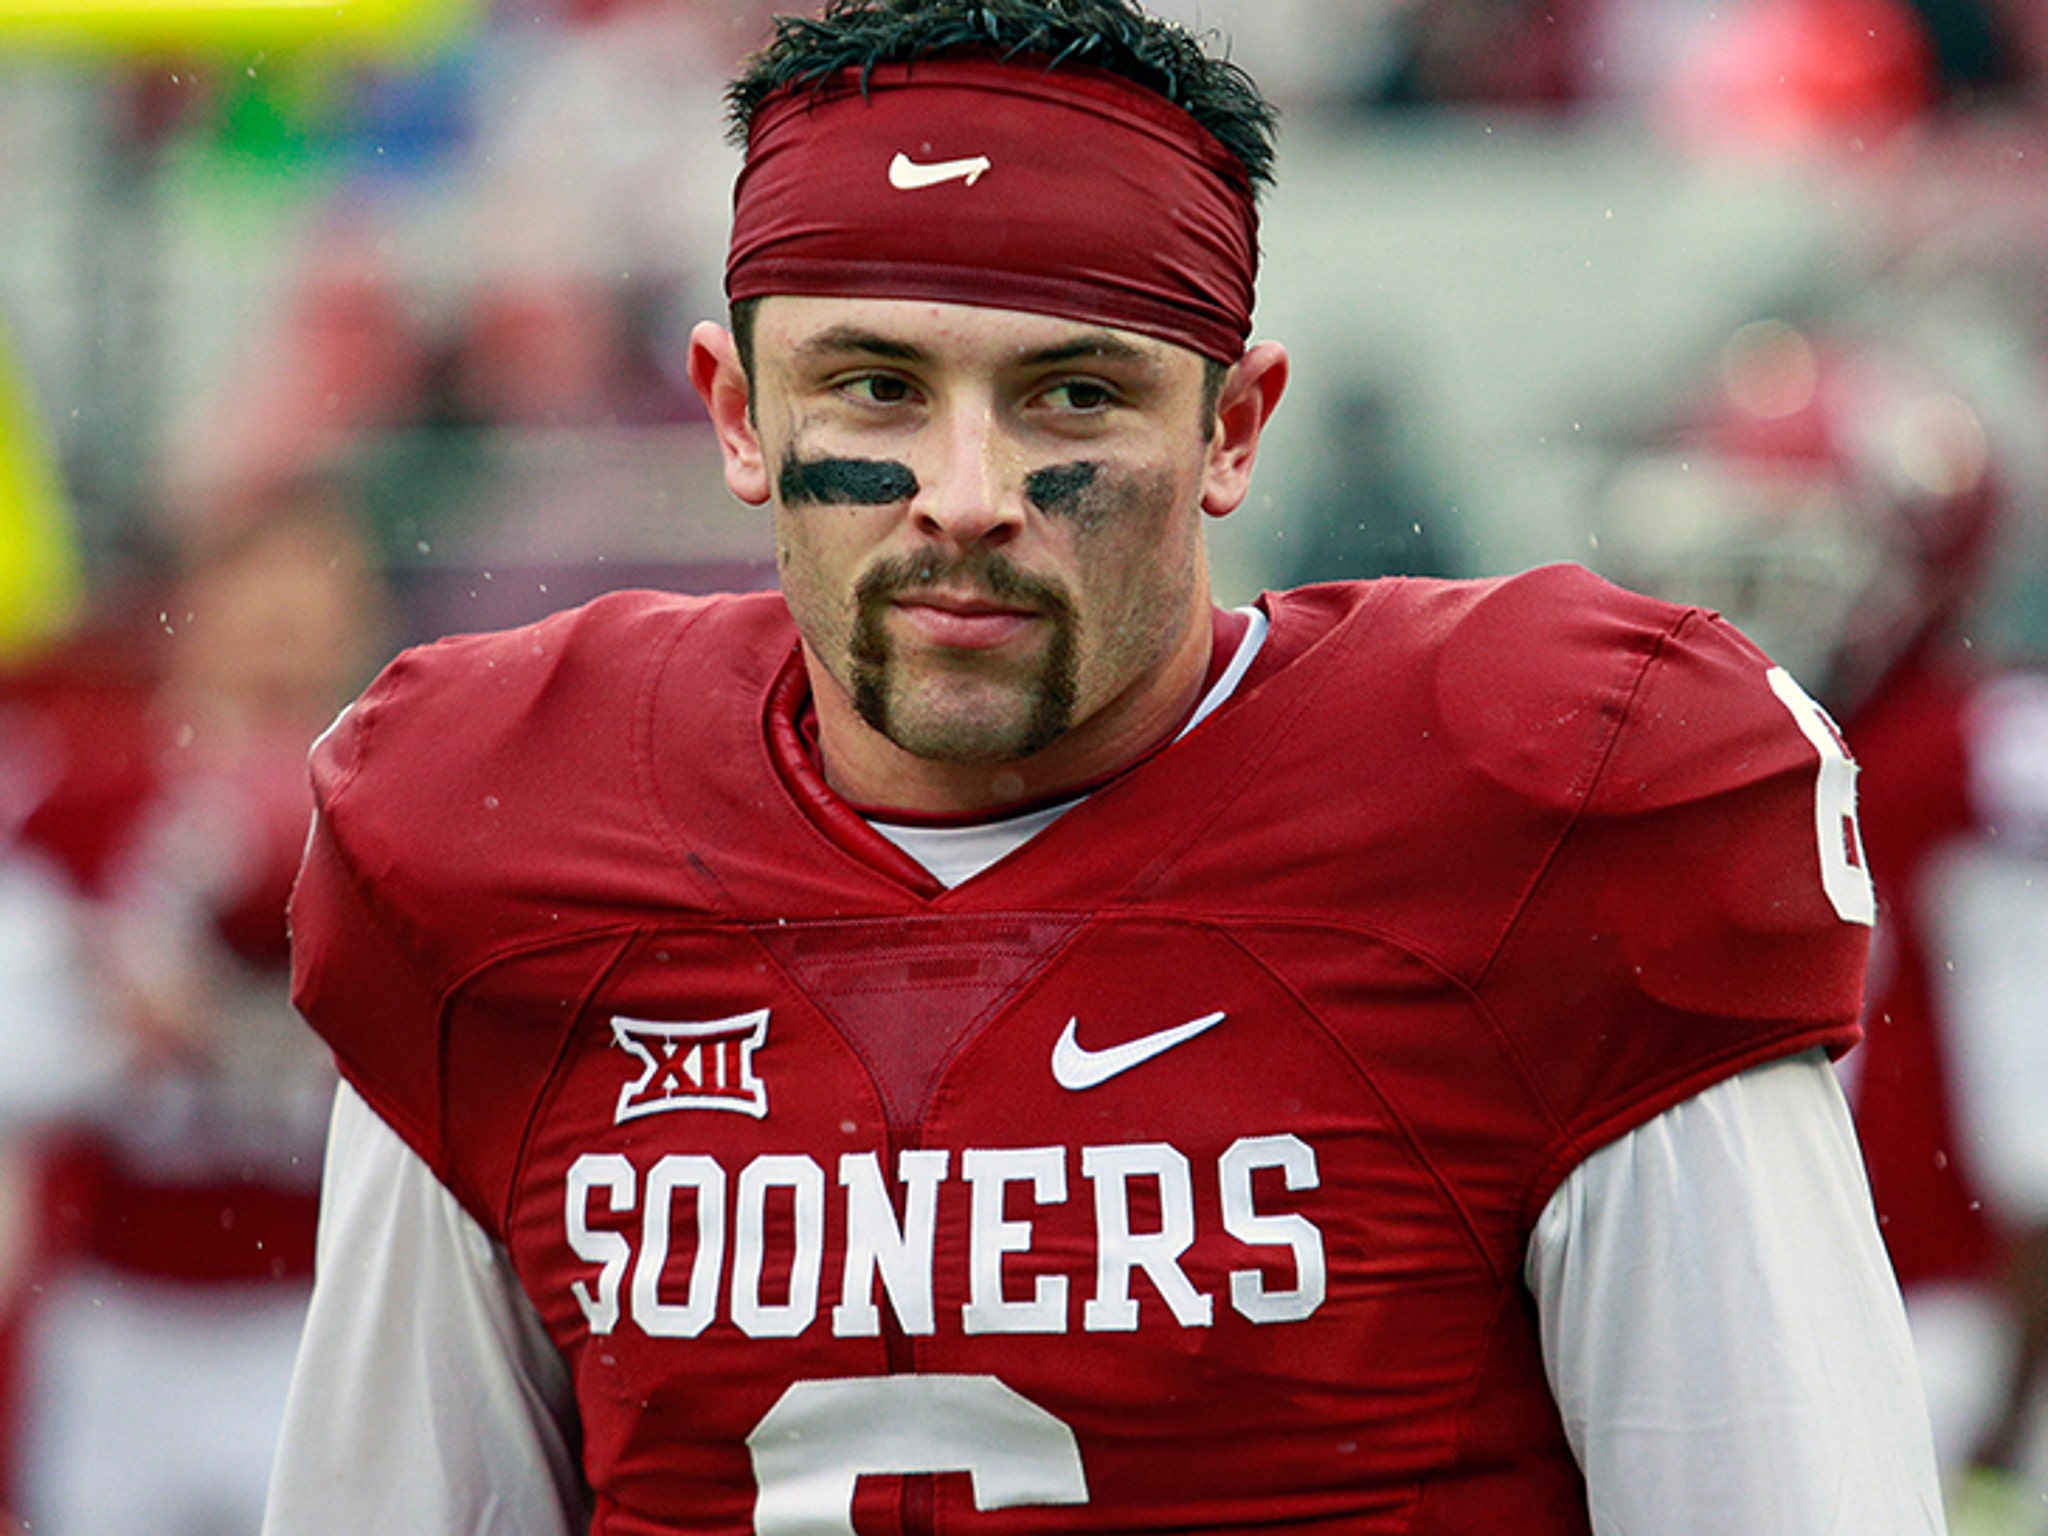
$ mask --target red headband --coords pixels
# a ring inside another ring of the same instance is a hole
[[[929,299],[1017,309],[1132,330],[1228,363],[1241,356],[1251,327],[1258,227],[1251,186],[1241,163],[1187,113],[1149,90],[1094,68],[949,55],[873,69],[863,89],[850,70],[820,88],[784,91],[758,109],[739,181],[725,283],[730,300],[785,294]]]

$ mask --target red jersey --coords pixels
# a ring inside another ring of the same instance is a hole
[[[803,667],[781,598],[620,595],[513,633],[448,640],[400,658],[315,753],[321,816],[294,905],[298,996],[356,1086],[506,1249],[573,1374],[598,1532],[1321,1530],[1356,1533],[1586,1532],[1586,1496],[1547,1390],[1522,1263],[1530,1226],[1563,1176],[1591,1150],[1711,1083],[1775,1055],[1853,1040],[1864,946],[1848,763],[1815,710],[1721,622],[1555,568],[1499,582],[1337,585],[1266,599],[1272,632],[1228,705],[957,889],[926,877],[830,794],[802,746]]]

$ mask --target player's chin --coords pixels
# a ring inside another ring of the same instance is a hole
[[[1019,760],[1033,755],[1064,734],[1071,717],[1071,707],[1036,684],[1002,683],[986,678],[956,678],[926,681],[890,696],[879,727],[898,747],[929,760],[968,765],[986,765]]]

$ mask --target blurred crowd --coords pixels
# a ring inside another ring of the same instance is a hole
[[[614,585],[729,587],[772,579],[764,529],[729,502],[679,356],[690,321],[717,312],[731,152],[723,146],[719,82],[779,8],[758,0],[507,0],[427,57],[93,58],[0,55],[0,227],[33,232],[37,154],[102,192],[104,218],[31,280],[0,280],[0,403],[0,1355],[0,1505],[49,1536],[251,1534],[306,1287],[331,1068],[289,1008],[284,905],[310,814],[303,759],[318,731],[398,646],[453,629],[521,621]],[[2048,420],[2048,4],[2011,0],[1163,0],[1154,8],[1223,37],[1301,132],[1337,139],[1479,120],[1558,140],[1626,124],[1677,165],[1798,165],[1805,186],[1869,211],[1860,234],[1661,363],[1649,392],[1636,358],[1609,397],[1574,403],[1574,516],[1542,553],[1730,614],[1825,703],[1862,765],[1862,845],[1881,899],[1863,1046],[1841,1063],[1922,1355],[1958,1536],[2048,1534]],[[1285,481],[1314,490],[1276,509],[1267,579],[1482,573],[1494,556],[1433,469],[1426,415],[1379,371],[1324,381],[1327,461]],[[162,188],[210,179],[221,229],[170,229]],[[253,246],[260,271],[215,259],[195,286],[190,255]],[[58,289],[65,320],[23,310]]]
[[[305,752],[386,647],[387,604],[357,504],[329,482],[310,480],[272,487],[217,512],[166,565],[150,603],[64,638],[15,669],[0,700],[10,856],[3,867],[10,963],[0,999],[10,1057],[5,1133],[25,1198],[9,1233],[10,1446],[28,1530],[253,1531],[310,1273],[331,1064],[290,1008],[285,902],[308,827]]]

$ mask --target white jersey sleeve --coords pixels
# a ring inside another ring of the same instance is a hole
[[[1564,1182],[1539,1218],[1524,1271],[1538,1304],[1546,1370],[1588,1485],[1595,1536],[1827,1536],[1939,1536],[1945,1526],[1926,1408],[1901,1300],[1880,1242],[1847,1105],[1825,1057],[1815,1052],[1756,1067],[1706,1090],[1591,1155]]]
[[[567,1370],[500,1249],[402,1140],[345,1084],[337,1095],[325,1163],[315,1287],[271,1478],[263,1536],[354,1536],[380,1531],[442,1536],[574,1536],[589,1528],[588,1498],[579,1472],[573,1396]]]

